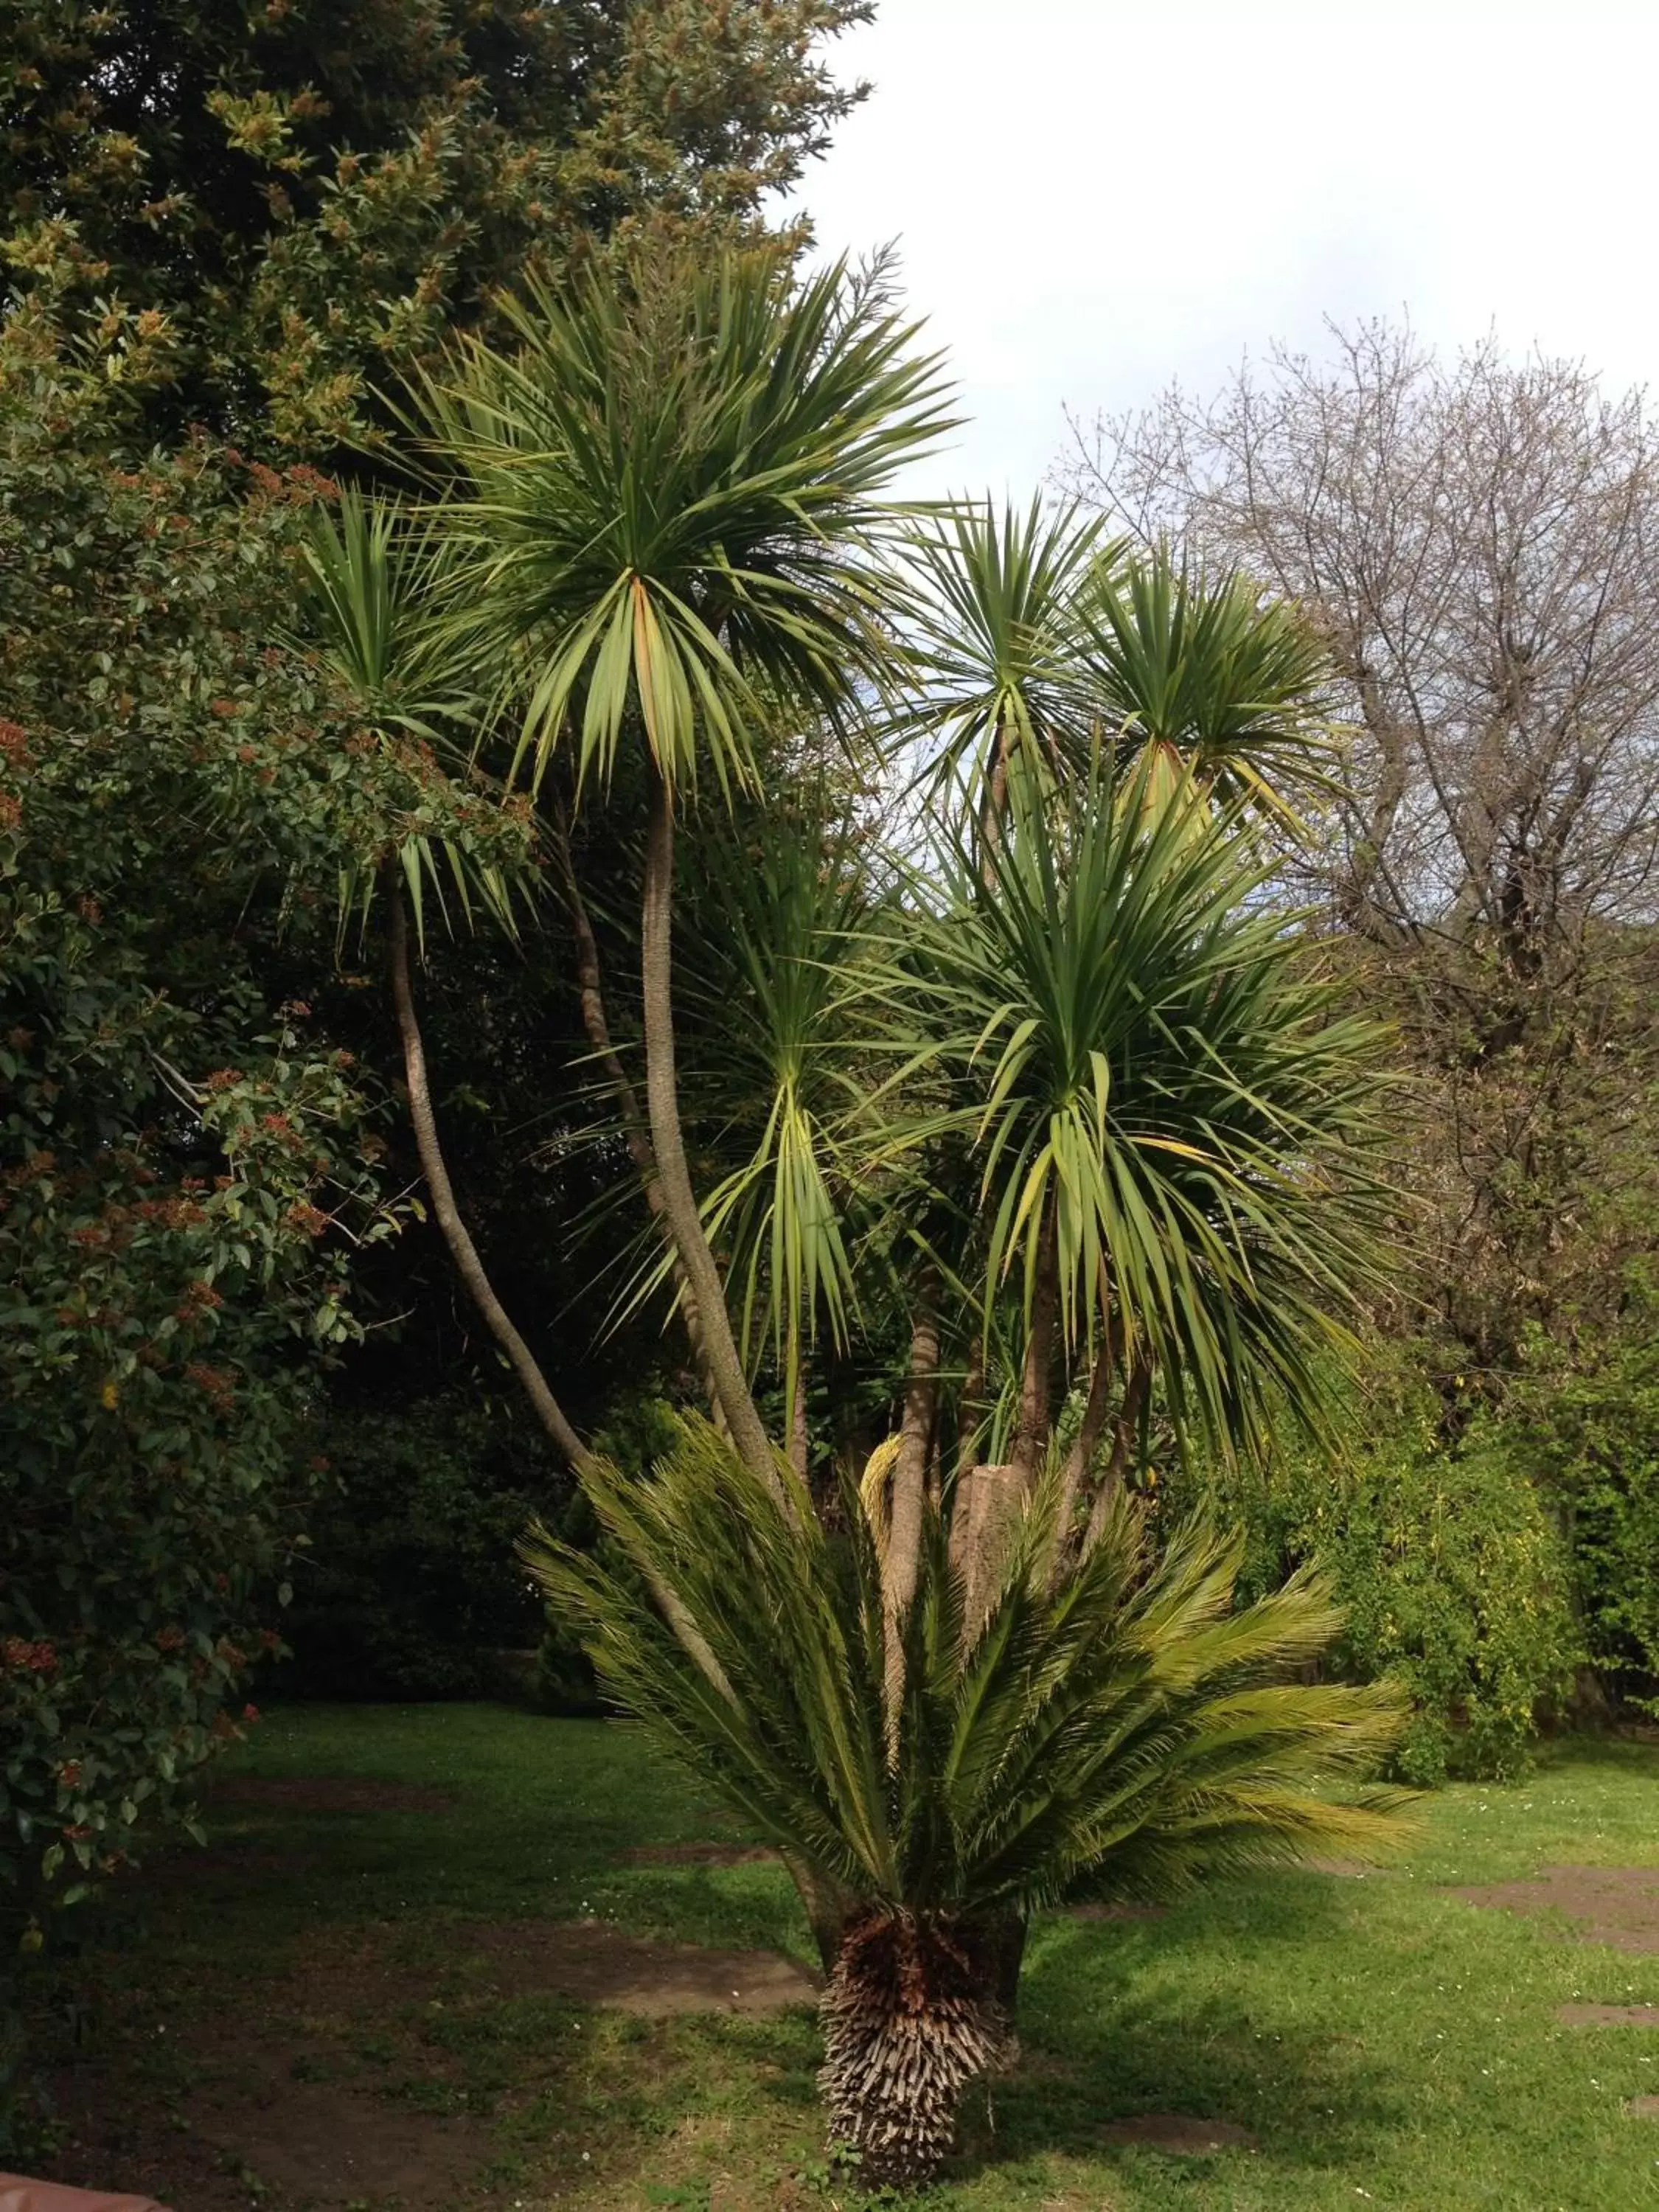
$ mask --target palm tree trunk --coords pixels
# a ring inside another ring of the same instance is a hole
[[[977,1460],[981,1435],[988,1411],[985,1401],[985,1347],[983,1329],[975,1328],[969,1352],[968,1363],[958,1406],[955,1445],[955,1473],[957,1479],[965,1478]]]
[[[649,1127],[669,1232],[691,1285],[702,1323],[710,1379],[737,1451],[753,1474],[787,1506],[769,1441],[750,1393],[726,1310],[720,1275],[702,1225],[687,1164],[678,1099],[672,981],[672,934],[674,867],[673,793],[653,763],[650,769],[651,787],[642,902],[641,976]]]
[[[1119,1333],[1115,1315],[1104,1322],[1079,1433],[1067,1456],[1055,1524],[1058,1535],[1055,1565],[1057,1574],[1067,1551],[1072,1522],[1081,1487],[1091,1468],[1106,1425],[1119,1350]]]
[[[614,1045],[606,1010],[599,947],[570,853],[568,829],[561,806],[555,821],[554,842],[575,939],[578,987],[585,1032],[617,1097],[627,1146],[649,1211],[669,1247],[683,1323],[709,1401],[717,1402],[696,1298],[671,1233],[655,1155],[635,1087]]]
[[[563,1458],[579,1473],[591,1463],[591,1456],[559,1404],[535,1358],[498,1298],[459,1209],[441,1146],[431,1097],[423,1044],[414,1002],[403,890],[393,870],[387,868],[384,887],[390,908],[389,943],[391,975],[415,1139],[437,1224],[456,1265],[486,1324],[512,1365],[546,1432]]]
[[[799,1325],[792,1328],[790,1348],[787,1365],[787,1391],[790,1462],[804,1483],[807,1479],[810,1454],[810,1437],[807,1416],[807,1363],[799,1344]]]
[[[960,2096],[973,2080],[1006,2066],[1012,2048],[1012,2021],[1001,1993],[1011,1987],[1009,1932],[1003,1923],[960,1922],[876,1910],[852,1923],[846,1930],[820,2007],[826,2055],[819,2081],[829,2111],[830,2143],[858,2153],[861,2185],[909,2189],[930,2181],[953,2144]]]

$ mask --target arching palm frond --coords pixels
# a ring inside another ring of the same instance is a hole
[[[303,548],[307,584],[303,603],[305,629],[297,642],[321,665],[374,741],[395,755],[406,789],[382,829],[403,874],[419,936],[423,938],[427,891],[444,907],[451,891],[469,919],[477,900],[510,930],[515,927],[513,900],[523,853],[523,823],[501,810],[498,793],[471,790],[465,750],[475,729],[480,702],[436,617],[447,548],[428,526],[390,501],[371,499],[349,486],[341,491],[337,513],[322,507],[313,514]],[[377,868],[359,858],[347,871],[342,884],[342,910],[372,899]]]
[[[922,775],[982,787],[1000,776],[1013,754],[1055,771],[1086,753],[1095,713],[1077,649],[1077,596],[1112,550],[1103,546],[1099,520],[1081,520],[1073,507],[1049,515],[1037,498],[1022,517],[1008,507],[1000,517],[991,502],[957,505],[908,540],[904,550],[920,588],[912,619],[916,657],[915,697],[894,726],[897,735],[921,744]]]

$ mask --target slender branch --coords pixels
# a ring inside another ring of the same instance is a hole
[[[726,1418],[734,1446],[752,1473],[787,1505],[769,1440],[750,1394],[727,1314],[719,1272],[707,1239],[687,1166],[678,1096],[672,984],[672,932],[674,864],[673,794],[653,762],[645,863],[641,935],[641,975],[649,1127],[669,1231],[690,1282],[703,1327],[705,1352],[717,1401]]]
[[[550,1438],[565,1459],[580,1473],[592,1465],[592,1456],[562,1409],[532,1352],[508,1316],[493,1287],[458,1207],[440,1143],[430,1092],[424,1049],[414,1002],[410,973],[407,922],[402,888],[392,869],[387,869],[385,887],[390,910],[389,945],[392,985],[402,1047],[411,1122],[435,1218],[458,1269],[490,1331],[512,1364]]]
[[[1102,1537],[1113,1501],[1121,1487],[1149,1391],[1152,1371],[1150,1358],[1143,1351],[1132,1368],[1115,1428],[1112,1451],[1095,1498],[1083,1545],[1083,1556],[1086,1558]]]

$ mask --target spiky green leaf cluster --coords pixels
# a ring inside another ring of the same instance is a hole
[[[797,286],[777,260],[752,253],[701,268],[597,272],[561,295],[533,289],[510,310],[511,350],[469,342],[422,388],[424,428],[454,497],[442,514],[456,554],[453,630],[468,652],[525,693],[524,744],[538,774],[556,746],[574,744],[579,778],[608,781],[629,718],[636,718],[658,772],[673,787],[692,787],[706,766],[724,791],[753,781],[753,728],[766,696],[810,713],[842,714],[888,658],[885,607],[868,555],[890,519],[878,501],[901,463],[946,426],[937,361],[915,352],[913,329],[887,305],[879,287],[851,285],[842,265]]]
[[[1317,1851],[1386,1852],[1400,1836],[1397,1796],[1365,1787],[1335,1796],[1332,1787],[1374,1771],[1401,1725],[1403,1702],[1391,1687],[1310,1684],[1299,1677],[1334,1637],[1340,1620],[1323,1583],[1303,1576],[1254,1607],[1232,1609],[1242,1542],[1194,1520],[1152,1557],[1133,1509],[1119,1510],[1092,1553],[1054,1579],[1054,1491],[1045,1485],[1023,1517],[977,1630],[969,1630],[944,1528],[929,1523],[917,1594],[903,1621],[906,1682],[893,1758],[885,1730],[882,1574],[875,1532],[849,1492],[846,1536],[828,1535],[785,1466],[781,1504],[708,1424],[688,1419],[676,1448],[643,1485],[601,1467],[586,1482],[610,1543],[584,1554],[539,1536],[526,1556],[550,1596],[580,1621],[593,1662],[610,1692],[814,1883],[848,1898],[922,1912],[980,1913],[1051,1903],[1082,1886],[1144,1892],[1181,1886],[1212,1869],[1288,1861]]]
[[[1129,1353],[1144,1342],[1166,1378],[1176,1420],[1194,1413],[1218,1442],[1242,1442],[1272,1388],[1304,1406],[1315,1396],[1310,1353],[1340,1333],[1340,1316],[1375,1267],[1370,1237],[1379,1196],[1366,1164],[1377,1137],[1379,1028],[1343,1009],[1284,911],[1265,896],[1267,864],[1237,806],[1211,811],[1190,779],[1159,796],[1158,763],[1146,757],[1120,779],[1100,759],[1085,785],[1059,802],[1015,763],[1011,824],[988,871],[970,823],[919,873],[912,922],[890,951],[885,988],[896,1036],[914,1036],[914,1055],[892,1082],[894,1149],[925,1144],[941,1127],[967,1130],[978,1160],[978,1200],[988,1235],[987,1308],[1012,1274],[1030,1300],[1046,1219],[1054,1223],[1063,1340],[1075,1349],[1113,1314]],[[939,1107],[904,1121],[903,1092],[929,1085]]]

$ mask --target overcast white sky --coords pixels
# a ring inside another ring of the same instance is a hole
[[[1454,348],[1496,325],[1506,345],[1580,357],[1623,387],[1659,370],[1659,0],[879,0],[877,21],[835,48],[836,74],[875,86],[800,192],[828,252],[898,241],[908,297],[951,356],[972,424],[951,453],[910,483],[912,490],[1033,490],[1065,438],[1061,406],[1118,408],[1148,398],[1174,375],[1200,390],[1276,337],[1317,350],[1323,318],[1407,311],[1423,335]]]

